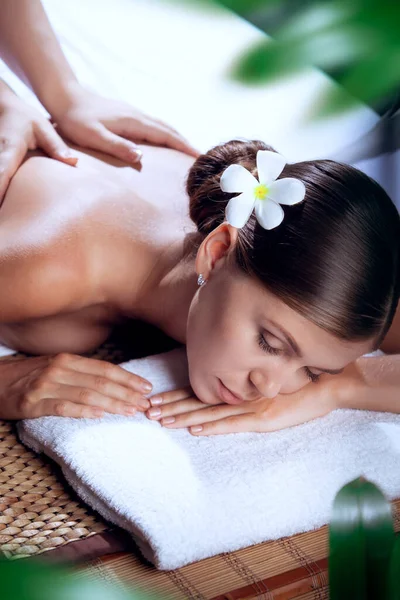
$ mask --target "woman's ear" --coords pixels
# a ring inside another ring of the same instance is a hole
[[[196,262],[196,272],[203,275],[204,279],[208,279],[217,262],[222,259],[226,259],[228,255],[232,250],[236,244],[239,230],[224,222],[209,234],[202,243],[197,253]]]

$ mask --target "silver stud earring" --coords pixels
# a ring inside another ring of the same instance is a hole
[[[202,274],[199,274],[197,282],[198,286],[200,286],[200,287],[207,283],[207,282],[204,278]]]

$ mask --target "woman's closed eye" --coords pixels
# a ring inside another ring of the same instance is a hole
[[[282,353],[284,349],[277,348],[270,345],[261,333],[259,335],[259,346],[266,352],[273,355],[278,355]]]
[[[284,351],[284,349],[274,347],[269,344],[261,332],[260,332],[258,341],[260,348],[264,351],[272,355],[276,356],[282,354]],[[304,367],[304,371],[310,381],[314,383],[317,383],[321,376],[321,374],[316,374],[311,371],[308,367]]]

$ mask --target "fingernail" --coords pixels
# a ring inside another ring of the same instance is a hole
[[[134,407],[126,407],[124,411],[126,415],[132,415],[136,413],[137,409]]]
[[[60,156],[68,160],[73,159],[77,160],[78,158],[72,152],[66,151],[62,151],[61,153],[60,151]]]
[[[150,383],[143,383],[142,386],[142,390],[147,393],[151,392],[151,391],[153,387]]]
[[[191,427],[190,430],[193,433],[197,433],[203,430],[203,427],[201,426],[193,426],[195,427]]]
[[[140,400],[139,399],[138,403],[140,407],[146,410],[150,407],[150,405],[149,401],[145,398],[144,398]]]
[[[162,404],[162,397],[158,395],[156,395],[150,399],[150,403],[152,406],[156,406]]]
[[[100,410],[94,410],[93,412],[93,416],[97,418],[99,418],[103,416],[104,412],[105,411],[98,409]]]
[[[171,424],[175,422],[175,418],[173,417],[166,417],[161,421],[162,425],[164,425]]]
[[[134,148],[131,149],[132,158],[136,160],[137,161],[141,160],[141,159],[143,155],[142,151],[138,149]]]
[[[152,417],[156,417],[161,415],[161,409],[155,408],[149,410],[149,415]]]
[[[72,166],[76,166],[76,165],[78,162],[78,157],[71,155],[73,154],[67,153],[62,153],[59,155],[63,160],[68,161],[68,163]]]

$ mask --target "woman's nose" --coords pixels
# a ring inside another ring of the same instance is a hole
[[[275,398],[279,393],[283,382],[278,381],[278,377],[268,376],[260,371],[252,371],[250,374],[250,379],[253,384],[257,389],[260,395],[267,398]]]

